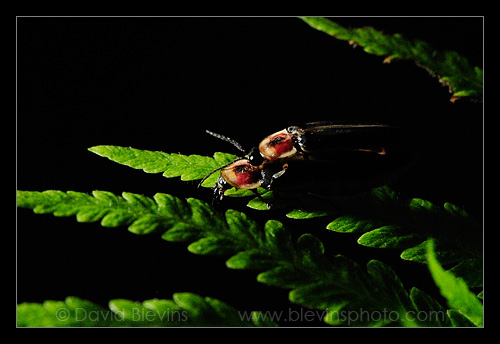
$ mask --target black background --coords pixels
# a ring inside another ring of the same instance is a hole
[[[427,199],[438,204],[448,201],[464,207],[481,221],[483,205],[483,103],[466,101],[449,102],[451,93],[437,79],[410,62],[400,61],[384,64],[383,58],[371,55],[313,29],[294,17],[268,18],[47,18],[19,17],[17,21],[17,189],[39,191],[51,189],[80,191],[105,190],[119,194],[125,191],[151,196],[159,192],[211,201],[210,189],[196,189],[196,183],[170,179],[122,166],[89,152],[87,148],[97,145],[117,145],[173,153],[211,155],[217,150],[239,154],[230,145],[204,134],[205,128],[233,137],[247,147],[254,145],[263,137],[289,125],[307,121],[335,119],[389,122],[411,129],[424,154],[407,178],[394,187],[404,195]],[[198,256],[189,253],[183,243],[169,243],[156,236],[136,236],[124,228],[104,229],[98,223],[80,224],[73,218],[55,218],[51,215],[34,215],[31,210],[19,209],[17,213],[17,302],[32,302],[76,296],[104,305],[111,299],[122,298],[140,301],[153,298],[170,298],[174,292],[191,292],[220,299],[241,310],[300,310],[288,302],[287,291],[256,283],[256,272],[227,270],[224,263],[228,257]],[[405,38],[425,40],[438,50],[454,50],[468,58],[472,65],[483,67],[483,18],[357,18],[343,17],[334,20],[347,27],[372,26],[387,33],[401,33]],[[368,249],[356,244],[356,236],[327,232],[324,219],[301,222],[286,219],[281,211],[259,212],[246,208],[243,200],[226,198],[222,207],[242,210],[263,225],[270,217],[284,222],[295,237],[307,231],[319,236],[324,243],[328,254],[343,254],[362,264],[375,257],[394,267],[408,289],[414,285],[437,296],[425,266],[400,260],[398,251]],[[287,325],[321,325],[317,322],[294,322]]]

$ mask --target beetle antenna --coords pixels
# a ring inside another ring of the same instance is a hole
[[[227,166],[227,165],[220,167],[212,171],[207,175],[198,183],[198,187],[200,187],[203,182],[211,176],[211,175]]]
[[[207,133],[217,138],[230,143],[239,150],[244,153],[246,153],[246,152],[240,143],[239,143],[233,139],[230,138],[223,135],[206,130],[206,134]]]
[[[207,179],[213,174],[218,171],[223,169],[228,166],[241,159],[242,158],[238,158],[234,160],[225,165],[222,166],[212,171],[207,175],[198,183],[198,187],[200,187],[203,182]]]

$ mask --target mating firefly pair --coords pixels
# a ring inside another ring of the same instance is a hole
[[[291,126],[268,136],[248,152],[247,157],[241,157],[220,168],[213,171],[200,182],[200,184],[213,173],[220,170],[220,176],[214,187],[215,198],[221,200],[226,190],[232,187],[255,191],[260,187],[270,189],[290,168],[294,169],[300,180],[301,184],[315,181],[322,188],[336,179],[335,173],[339,166],[334,164],[340,160],[346,161],[346,152],[350,164],[361,155],[365,161],[367,156],[380,161],[380,157],[392,154],[391,149],[401,140],[401,134],[398,128],[392,126],[375,124],[337,124],[329,122],[314,122],[300,126]],[[241,151],[246,153],[242,146],[234,140],[225,136],[207,131],[207,133],[232,144]],[[360,164],[360,169],[367,167]],[[298,184],[297,179],[292,184]],[[350,178],[353,173],[348,173]]]

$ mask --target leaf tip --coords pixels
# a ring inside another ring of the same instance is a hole
[[[88,148],[87,150],[91,152],[102,156],[104,153],[106,147],[108,147],[109,146],[100,145],[96,145],[98,146],[93,146]]]

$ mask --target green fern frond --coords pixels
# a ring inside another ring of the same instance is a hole
[[[384,63],[396,59],[411,60],[431,73],[438,76],[441,83],[448,86],[452,95],[451,101],[461,97],[472,96],[482,98],[483,90],[483,72],[481,68],[471,66],[467,59],[452,51],[438,52],[425,42],[417,40],[412,42],[405,39],[399,34],[388,35],[369,27],[353,29],[348,29],[330,20],[320,17],[301,17],[304,21],[312,27],[333,37],[342,40],[361,46],[367,53],[386,57]]]
[[[102,145],[89,148],[90,151],[118,163],[137,169],[141,169],[145,172],[150,173],[162,173],[166,178],[179,177],[184,181],[200,180],[216,169],[227,164],[237,158],[234,154],[215,152],[213,158],[209,157],[197,155],[185,155],[173,153],[166,153],[159,151],[155,151],[141,150],[128,147]],[[205,181],[202,186],[210,187],[214,185],[218,176],[214,174]]]
[[[436,284],[452,309],[464,316],[474,324],[479,327],[483,326],[483,305],[477,296],[471,292],[463,279],[455,277],[451,272],[444,269],[439,262],[434,249],[434,244],[432,240],[430,240],[427,245],[427,253],[428,265],[432,276]],[[455,322],[458,316],[455,313],[454,320]]]
[[[437,255],[442,263],[461,263],[453,269],[457,274],[468,282],[470,286],[482,286],[482,242],[480,225],[465,210],[450,203],[445,203],[443,207],[439,207],[432,203],[418,198],[406,199],[400,199],[396,192],[385,186],[354,197],[334,197],[322,198],[321,209],[301,210],[295,210],[288,213],[288,217],[296,219],[305,219],[321,216],[336,218],[327,225],[327,229],[342,233],[354,233],[359,234],[358,243],[364,246],[376,248],[388,248],[402,250],[401,258],[415,262],[426,263],[427,245],[428,238],[433,238]]]
[[[113,300],[109,302],[109,310],[101,307],[91,302],[74,297],[69,297],[62,301],[46,301],[42,304],[34,303],[23,303],[17,306],[17,325],[21,327],[210,327],[216,326],[225,327],[276,326],[266,315],[259,312],[240,312],[219,300],[190,293],[176,293],[171,300],[164,300],[154,299],[145,301],[141,303],[122,299]]]
[[[361,234],[357,242],[366,247],[400,249],[402,259],[426,263],[426,240],[430,237],[434,238],[439,259],[445,263],[461,262],[465,260],[474,267],[467,270],[463,264],[454,271],[472,286],[482,286],[482,270],[476,268],[482,260],[482,245],[479,224],[462,209],[450,203],[446,203],[441,208],[428,201],[416,198],[402,200],[394,191],[387,187],[380,187],[355,197],[322,197],[319,201],[313,197],[301,199],[301,209],[292,210],[286,215],[290,218],[305,219],[332,215],[335,219],[327,225],[327,229],[339,232]],[[235,156],[223,153],[215,153],[214,158],[199,156],[188,156],[158,152],[144,151],[132,148],[113,146],[98,146],[90,148],[90,150],[113,161],[153,173],[163,172],[166,177],[180,177],[186,180],[198,179],[233,160]],[[262,190],[261,197],[252,199],[247,205],[253,209],[267,210],[268,206],[262,199],[273,200],[273,191]],[[248,190],[236,190],[232,189],[225,193],[229,196],[248,196]],[[275,207],[297,207],[293,200],[284,201],[274,202]],[[215,183],[217,175],[215,174],[202,185],[211,186]],[[148,226],[147,218],[135,223],[131,230],[136,227],[141,230],[143,221]],[[78,215],[84,221],[85,213]],[[209,241],[199,243],[207,246]],[[107,217],[104,224],[109,222]]]
[[[243,231],[252,241],[252,226],[244,222],[245,215],[239,217],[239,226],[233,228],[229,226],[225,219],[206,203],[190,198],[185,202],[180,199],[167,194],[157,193],[153,199],[141,195],[123,192],[121,197],[105,191],[95,191],[90,195],[83,193],[71,191],[66,192],[49,190],[41,192],[18,191],[18,207],[29,208],[38,214],[52,213],[56,216],[71,216],[76,215],[77,222],[93,222],[101,220],[101,226],[108,227],[128,226],[129,231],[138,234],[147,234],[157,230],[170,230],[164,233],[164,238],[170,241],[182,241],[200,238],[199,242],[194,243],[188,250],[197,253],[209,253],[231,251],[241,249],[240,245],[246,245],[241,235]],[[228,219],[232,219],[230,211]]]
[[[289,297],[292,302],[324,311],[324,320],[330,324],[383,325],[392,323],[409,326],[421,326],[418,322],[407,316],[419,310],[391,268],[377,261],[370,262],[366,271],[345,257],[339,256],[330,259],[326,256],[322,242],[311,234],[303,234],[295,243],[281,222],[270,219],[263,228],[244,214],[233,210],[228,210],[224,216],[217,213],[207,204],[195,199],[189,199],[185,202],[167,194],[156,194],[153,199],[125,192],[121,197],[108,192],[94,192],[92,196],[75,192],[46,191],[42,192],[18,191],[18,206],[32,209],[37,213],[52,213],[57,216],[77,216],[78,221],[100,221],[105,226],[128,225],[130,231],[139,234],[151,233],[154,229],[164,231],[163,238],[169,241],[187,242],[189,251],[196,254],[223,254],[232,256],[225,263],[231,269],[249,269],[261,271],[256,280],[269,285],[291,289]],[[392,318],[367,317],[354,321],[350,315],[361,309],[377,315],[386,309],[394,313]]]

